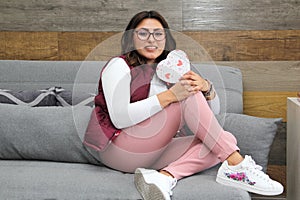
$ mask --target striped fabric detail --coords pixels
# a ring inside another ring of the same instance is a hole
[[[44,91],[34,90],[30,91],[30,90],[21,91],[17,92],[9,90],[1,89],[0,90],[0,103],[15,104],[20,105],[33,107],[36,106],[56,106],[56,102],[55,93],[51,90]]]
[[[52,87],[47,89],[39,90],[29,90],[21,91],[17,92],[5,89],[0,89],[0,103],[13,104],[25,106],[35,107],[40,106],[61,106],[66,107],[71,106],[89,105],[92,106],[94,101],[95,94],[86,94],[82,97],[77,99],[76,104],[74,105],[72,99],[72,93],[60,87]],[[64,93],[68,93],[68,95],[63,95]]]
[[[58,102],[58,106],[68,107],[69,106],[82,106],[87,105],[92,107],[93,105],[94,107],[94,99],[96,95],[97,94],[88,93],[80,94],[80,96],[75,96],[75,98],[72,94],[72,91],[66,90],[59,87],[56,87],[55,90],[56,98]]]

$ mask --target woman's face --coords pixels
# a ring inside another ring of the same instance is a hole
[[[134,35],[133,39],[135,48],[139,54],[143,56],[147,59],[148,59],[147,63],[149,64],[154,63],[155,59],[161,55],[165,47],[166,40],[165,37],[165,32],[162,25],[158,20],[150,18],[149,18],[142,20],[135,29],[134,31]]]

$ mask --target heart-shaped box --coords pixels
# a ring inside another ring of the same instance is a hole
[[[179,81],[180,77],[190,70],[190,62],[188,57],[184,51],[180,50],[173,50],[168,54],[167,58],[158,63],[156,70],[156,73],[159,78],[164,81],[168,83],[175,83]]]

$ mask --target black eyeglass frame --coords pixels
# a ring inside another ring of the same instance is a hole
[[[166,35],[166,31],[163,29],[159,29],[155,30],[152,32],[151,32],[147,29],[142,28],[134,31],[137,35],[137,38],[142,41],[145,41],[149,39],[151,35],[152,35],[155,40],[157,41],[161,41],[165,39],[167,34]],[[144,31],[148,33],[149,34],[147,38],[145,39],[141,39],[139,36],[138,32],[141,32],[139,31]],[[155,35],[155,33],[158,33],[156,32],[160,32],[164,33],[164,35],[163,39],[157,39]]]

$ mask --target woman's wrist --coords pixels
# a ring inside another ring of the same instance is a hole
[[[172,103],[176,102],[177,100],[177,99],[174,93],[169,89],[170,90],[167,90],[158,94],[157,95],[159,101],[162,108],[166,107],[167,106]]]
[[[204,90],[201,90],[203,94],[207,93],[207,91],[208,93],[211,88],[211,82],[207,79],[205,79],[206,86]]]
[[[202,91],[203,94],[207,101],[208,100],[212,100],[215,96],[215,91],[213,85],[209,80],[205,79],[208,85],[208,90],[204,91]]]
[[[216,94],[215,90],[213,88],[213,90],[210,94],[210,95],[205,96],[206,100],[213,100],[215,98]]]

